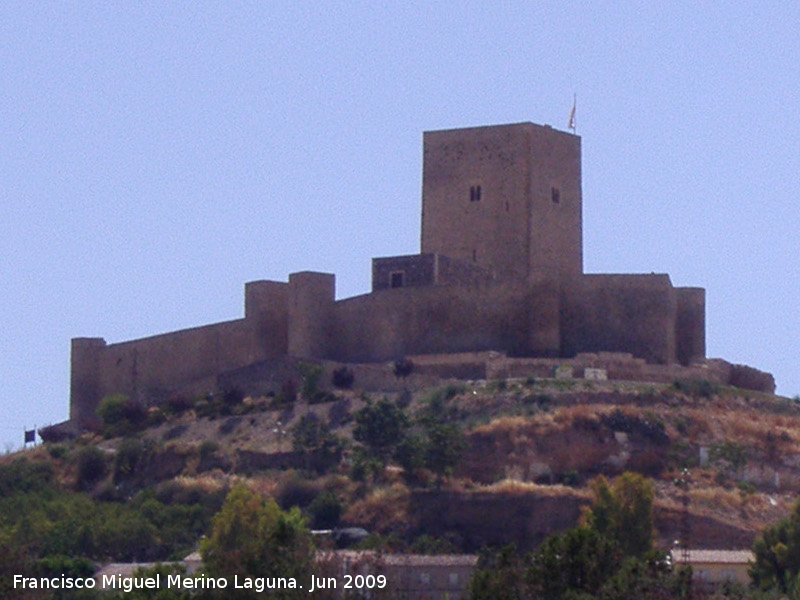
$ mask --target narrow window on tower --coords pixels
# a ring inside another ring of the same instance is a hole
[[[558,204],[560,201],[560,190],[556,187],[552,187],[551,190],[551,199],[554,204]]]
[[[390,277],[390,288],[399,288],[403,287],[404,283],[404,271],[397,271],[395,272],[391,272]]]
[[[470,186],[470,202],[479,202],[481,199],[481,185]]]
[[[475,249],[473,249],[472,254],[472,259],[475,263],[477,259],[477,253]]]

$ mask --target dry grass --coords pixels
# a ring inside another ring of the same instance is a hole
[[[741,510],[747,500],[738,490],[728,490],[718,487],[689,490],[689,495],[692,507],[702,507],[717,512],[724,512],[735,513]]]
[[[479,490],[486,493],[518,496],[519,495],[534,495],[542,497],[556,497],[568,495],[586,497],[590,496],[588,490],[579,490],[563,485],[544,485],[513,479],[505,479],[487,486],[480,487]]]
[[[216,492],[237,482],[240,478],[220,472],[205,474],[198,476],[181,476],[175,477],[172,481],[176,484],[188,488],[198,488],[208,493]]]
[[[490,423],[474,428],[471,433],[482,435],[505,435],[514,441],[519,440],[523,442],[534,437],[550,435],[556,433],[561,432],[574,426],[576,422],[585,421],[598,422],[598,416],[614,408],[601,405],[573,405],[575,406],[560,407],[553,412],[539,413],[529,416],[503,416],[493,419]]]
[[[350,505],[343,517],[344,522],[362,523],[368,525],[372,528],[383,531],[389,529],[393,526],[407,523],[411,496],[409,488],[399,482],[390,486],[374,489],[369,496]]]

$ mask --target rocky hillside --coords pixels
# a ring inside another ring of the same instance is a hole
[[[786,515],[800,488],[800,406],[793,400],[734,388],[721,388],[704,381],[679,381],[669,385],[528,378],[524,380],[445,382],[440,387],[388,396],[413,421],[434,403],[450,423],[458,423],[464,435],[460,460],[447,477],[436,477],[422,469],[411,478],[394,464],[374,475],[353,479],[353,433],[355,412],[381,397],[352,390],[317,395],[314,403],[298,401],[277,406],[276,398],[243,398],[214,409],[207,401],[187,402],[149,416],[150,425],[124,437],[85,436],[76,442],[46,445],[35,453],[56,465],[59,479],[65,487],[89,489],[97,498],[123,502],[143,490],[170,482],[220,491],[236,479],[245,479],[257,490],[274,494],[282,505],[298,504],[315,517],[313,504],[326,491],[334,495],[340,504],[339,525],[362,526],[395,547],[409,547],[421,539],[445,540],[449,548],[472,552],[483,546],[515,542],[522,548],[532,548],[547,536],[576,524],[590,497],[587,482],[599,475],[612,477],[627,470],[640,472],[656,481],[656,524],[661,545],[666,547],[679,537],[679,524],[687,509],[692,547],[747,548],[763,527]],[[94,481],[81,481],[75,448],[92,443],[103,451],[108,467]],[[298,426],[319,423],[335,443],[335,452],[298,442]],[[686,492],[674,483],[685,468],[692,480]]]

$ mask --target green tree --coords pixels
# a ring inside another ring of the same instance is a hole
[[[307,585],[306,580],[312,571],[313,549],[311,538],[302,515],[296,506],[289,511],[282,511],[271,497],[266,499],[254,493],[241,483],[232,488],[219,512],[213,519],[211,536],[201,542],[201,553],[206,571],[210,576],[231,578],[235,575],[242,577],[273,577],[294,578],[298,585]],[[284,599],[307,598],[307,590],[298,589],[276,589],[272,594],[273,598]],[[225,591],[225,597],[241,599],[258,598],[258,594],[250,590],[234,590],[231,583]]]
[[[330,429],[327,423],[314,413],[307,413],[301,417],[292,430],[292,434],[293,450],[297,452],[313,452],[322,448],[328,440],[330,436]]]
[[[449,386],[443,390],[437,390],[429,399],[427,404],[418,419],[424,435],[423,450],[422,454],[424,466],[436,474],[439,483],[445,475],[449,475],[460,459],[465,445],[463,434],[459,425],[453,421],[457,418],[458,410],[454,407],[447,404],[458,392],[456,387]]]
[[[594,496],[594,505],[587,514],[586,523],[603,536],[617,543],[624,555],[642,557],[653,548],[653,506],[654,490],[651,482],[638,473],[625,472],[610,484],[602,475],[590,483]]]
[[[353,438],[363,444],[381,464],[385,464],[405,438],[409,425],[408,419],[402,410],[385,398],[375,403],[369,403],[354,414],[356,425],[353,431]]]
[[[518,555],[515,546],[510,545],[503,548],[495,554],[485,554],[480,557],[478,567],[471,577],[468,589],[469,600],[523,600],[530,597],[525,586],[525,563]]]
[[[800,582],[800,500],[794,506],[788,518],[784,518],[774,525],[765,529],[755,542],[753,548],[755,560],[751,568],[750,574],[754,585],[762,590],[777,589],[786,594],[790,593],[797,582]]]
[[[459,462],[465,444],[461,429],[457,424],[436,422],[428,424],[425,428],[426,440],[424,451],[424,465],[438,476],[439,481],[446,475],[450,475],[453,469]]]
[[[611,577],[605,583],[597,596],[599,600],[688,600],[690,596],[689,578],[685,577],[683,572],[673,573],[664,553],[658,552],[651,552],[646,558],[630,558],[626,559],[619,570]]]
[[[331,432],[329,424],[314,413],[306,413],[298,422],[292,430],[293,451],[304,453],[307,470],[314,466],[321,471],[340,462],[345,445],[344,440]]]
[[[535,597],[544,600],[560,600],[566,598],[578,598],[583,594],[596,595],[609,577],[619,569],[621,560],[619,548],[615,542],[603,536],[596,530],[587,526],[582,526],[567,530],[563,534],[549,537],[533,556],[526,574],[526,579]]]

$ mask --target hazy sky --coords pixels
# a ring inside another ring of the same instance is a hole
[[[667,272],[675,285],[707,288],[707,354],[774,372],[781,395],[800,395],[800,267],[800,118],[800,4],[789,2],[346,2],[3,2],[0,6],[0,384],[2,449],[21,443],[23,427],[59,422],[68,416],[70,337],[99,336],[111,343],[243,316],[243,283],[258,279],[285,280],[295,270],[335,272],[338,298],[369,291],[370,258],[419,251],[422,131],[434,129],[528,121],[565,129],[573,95],[577,93],[577,128],[583,143],[584,264],[586,272]]]

